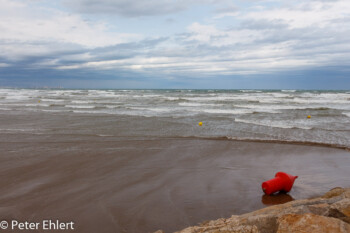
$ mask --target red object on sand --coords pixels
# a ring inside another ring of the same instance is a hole
[[[289,192],[291,189],[293,185],[296,178],[298,178],[298,176],[293,176],[289,174],[282,172],[278,172],[273,179],[266,181],[262,183],[262,188],[265,193],[265,194],[269,195],[274,193],[278,191],[282,191]]]

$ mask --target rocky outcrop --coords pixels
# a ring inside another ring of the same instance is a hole
[[[305,214],[287,214],[282,216],[278,218],[277,223],[278,221],[278,228],[277,233],[301,232],[308,232],[312,233],[323,232],[339,232],[350,233],[350,225],[340,220],[335,218],[317,215],[310,213]]]
[[[350,233],[350,188],[334,188],[321,197],[310,199],[293,201],[283,204],[272,206],[239,216],[235,215],[227,219],[219,219],[206,222],[200,225],[187,228],[176,233],[277,233],[330,233],[335,232],[346,233]]]

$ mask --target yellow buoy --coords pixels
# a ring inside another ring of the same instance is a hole
[[[200,122],[198,124],[199,126],[203,126],[201,125],[204,123]]]
[[[38,104],[39,103],[42,101],[38,100]]]
[[[308,115],[307,118],[310,119],[311,117],[312,116]]]

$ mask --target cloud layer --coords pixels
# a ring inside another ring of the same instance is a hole
[[[142,76],[147,77],[162,77],[173,82],[179,77],[199,78],[204,77],[264,75],[273,75],[283,72],[305,70],[342,69],[344,75],[349,74],[350,48],[350,2],[346,0],[330,1],[241,1],[234,5],[229,1],[217,1],[213,0],[201,1],[194,0],[188,1],[142,1],[106,0],[100,1],[88,0],[66,1],[54,1],[54,4],[44,1],[0,0],[0,67],[8,73],[12,70],[34,69],[51,70],[59,72],[89,70],[96,74],[114,73],[128,77]],[[134,27],[133,30],[124,30],[129,22],[133,24],[148,25],[150,29],[157,27],[159,34],[146,35],[143,31],[148,29]],[[181,22],[184,26],[181,33],[177,31],[172,33],[167,16],[174,18],[173,23]],[[124,27],[115,27],[121,21]]]
[[[203,4],[214,4],[224,2],[223,0],[150,0],[146,1],[142,0],[132,0],[134,1],[126,0],[79,0],[71,1],[67,0],[63,2],[66,6],[76,11],[76,12],[94,14],[103,14],[120,15],[126,17],[154,16],[171,14],[185,10],[193,6]]]

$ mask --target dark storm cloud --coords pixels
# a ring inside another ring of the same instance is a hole
[[[65,1],[66,5],[79,12],[87,13],[108,14],[112,14],[125,16],[130,17],[160,15],[177,12],[186,9],[187,6],[186,1],[177,1],[167,0],[163,1],[155,0],[150,0],[146,1],[142,0],[136,0],[132,1],[126,0],[78,0],[74,1]]]
[[[223,0],[146,0],[148,1],[142,0],[79,0],[70,1],[66,0],[64,2],[66,6],[78,12],[84,13],[95,14],[106,14],[119,15],[127,17],[150,16],[160,15],[164,15],[174,13],[185,10],[189,7],[194,5],[207,4],[207,3],[212,4],[223,2]]]
[[[140,16],[144,16],[166,14],[180,11],[185,9],[185,4],[170,4],[171,1],[162,1],[154,0],[146,1],[140,0],[142,1],[117,0],[118,1],[110,0],[79,0],[75,1],[66,1],[66,5],[77,11],[85,13],[102,13],[113,14],[131,17]]]
[[[96,62],[116,60],[122,60],[132,58],[139,55],[146,56],[151,56],[150,51],[166,40],[169,39],[165,37],[154,39],[147,39],[136,42],[125,43],[109,46],[95,48],[89,49],[78,46],[70,48],[64,44],[54,43],[46,44],[46,46],[54,48],[63,48],[59,50],[48,51],[44,54],[28,54],[20,58],[15,60],[0,56],[0,63],[7,64],[13,67],[33,70],[38,69],[45,69],[49,68],[54,69],[61,66],[81,65],[90,62]],[[11,68],[10,70],[15,70]]]

